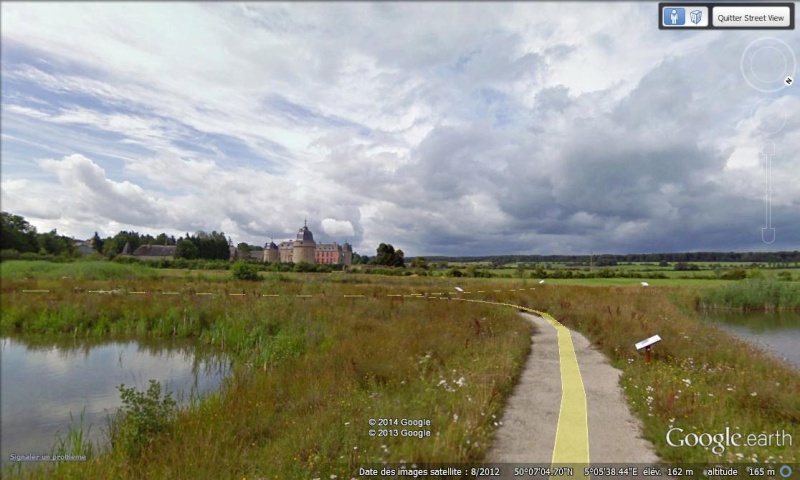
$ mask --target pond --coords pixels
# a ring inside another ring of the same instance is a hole
[[[121,406],[120,393],[116,387],[121,384],[144,391],[152,378],[161,382],[163,392],[168,391],[181,404],[218,388],[229,369],[229,362],[223,357],[202,353],[190,343],[165,341],[89,342],[74,341],[64,342],[34,342],[2,337],[0,355],[0,394],[2,467],[8,466],[10,454],[50,454],[57,432],[64,436],[71,425],[77,428],[83,411],[84,428],[91,424],[90,438],[95,445],[106,439],[107,415],[113,413]]]
[[[777,357],[800,369],[800,312],[776,312],[770,313],[756,312],[705,311],[700,314],[705,320],[710,321],[722,329],[756,345]]]

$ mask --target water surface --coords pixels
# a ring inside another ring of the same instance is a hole
[[[30,453],[50,454],[57,431],[65,435],[70,425],[70,413],[74,418],[73,426],[77,426],[81,412],[84,412],[84,425],[91,425],[90,437],[94,443],[104,441],[108,414],[114,413],[121,403],[118,385],[123,384],[145,390],[151,378],[161,382],[163,392],[172,392],[173,399],[185,401],[218,388],[230,366],[223,357],[200,353],[191,343],[166,341],[90,342],[83,341],[57,342],[35,342],[3,337],[0,341],[0,410],[2,417],[0,433],[0,441],[3,466],[8,465],[9,455]]]
[[[766,313],[762,312],[748,313],[725,311],[710,311],[701,313],[704,319],[713,323],[724,330],[754,344],[769,353],[787,362],[796,368],[800,370],[800,313],[794,312],[782,312]]]

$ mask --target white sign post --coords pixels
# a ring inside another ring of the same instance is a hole
[[[646,354],[646,363],[650,363],[650,355],[651,347],[662,340],[659,335],[655,335],[650,337],[635,344],[636,349],[640,350],[644,347]]]

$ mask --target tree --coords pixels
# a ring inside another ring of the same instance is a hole
[[[414,268],[427,269],[428,265],[428,264],[427,260],[423,257],[416,257],[412,260],[411,265],[411,267]]]
[[[23,217],[5,212],[2,212],[2,222],[0,232],[0,250],[12,249],[21,252],[36,252],[39,247],[37,240],[37,235],[36,228],[29,224]]]
[[[103,243],[103,248],[102,253],[108,258],[112,258],[116,256],[118,252],[119,252],[124,248],[124,244],[117,248],[117,244],[118,240],[112,237],[113,238],[107,238]]]
[[[353,254],[353,258],[352,263],[355,265],[363,264],[365,265],[369,263],[370,262],[370,258],[368,256],[364,255],[359,255],[358,253],[354,252]]]
[[[160,233],[154,240],[154,244],[161,245],[176,245],[176,241],[173,235],[168,237],[165,233]]]
[[[74,246],[71,240],[67,237],[58,235],[56,230],[54,229],[47,233],[38,235],[37,241],[39,246],[40,253],[50,254],[54,255],[69,254],[73,252]]]
[[[194,259],[198,258],[198,248],[191,239],[181,239],[177,244],[175,256],[177,258]]]
[[[392,266],[397,267],[403,267],[405,266],[404,259],[404,252],[399,249],[395,252],[395,256],[392,260]]]
[[[404,252],[400,250],[395,251],[394,247],[390,244],[381,243],[378,247],[376,257],[370,260],[370,264],[379,265],[398,267],[404,267]]]
[[[92,238],[92,248],[97,252],[103,253],[103,241],[99,236],[96,230],[93,237]]]
[[[250,246],[246,243],[242,242],[238,244],[236,248],[238,249],[240,257],[245,259],[248,258],[251,250]]]

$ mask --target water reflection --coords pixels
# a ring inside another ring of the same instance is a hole
[[[145,390],[151,378],[161,382],[163,391],[172,392],[174,398],[182,403],[216,389],[229,370],[229,363],[225,358],[197,348],[189,342],[143,340],[120,342],[59,341],[3,338],[0,356],[0,410],[2,414],[1,444],[2,462],[5,466],[11,453],[49,453],[57,431],[66,434],[70,424],[70,413],[77,419],[85,408],[84,423],[93,425],[89,436],[93,442],[104,440],[107,414],[115,412],[121,403],[117,386],[123,384]]]

